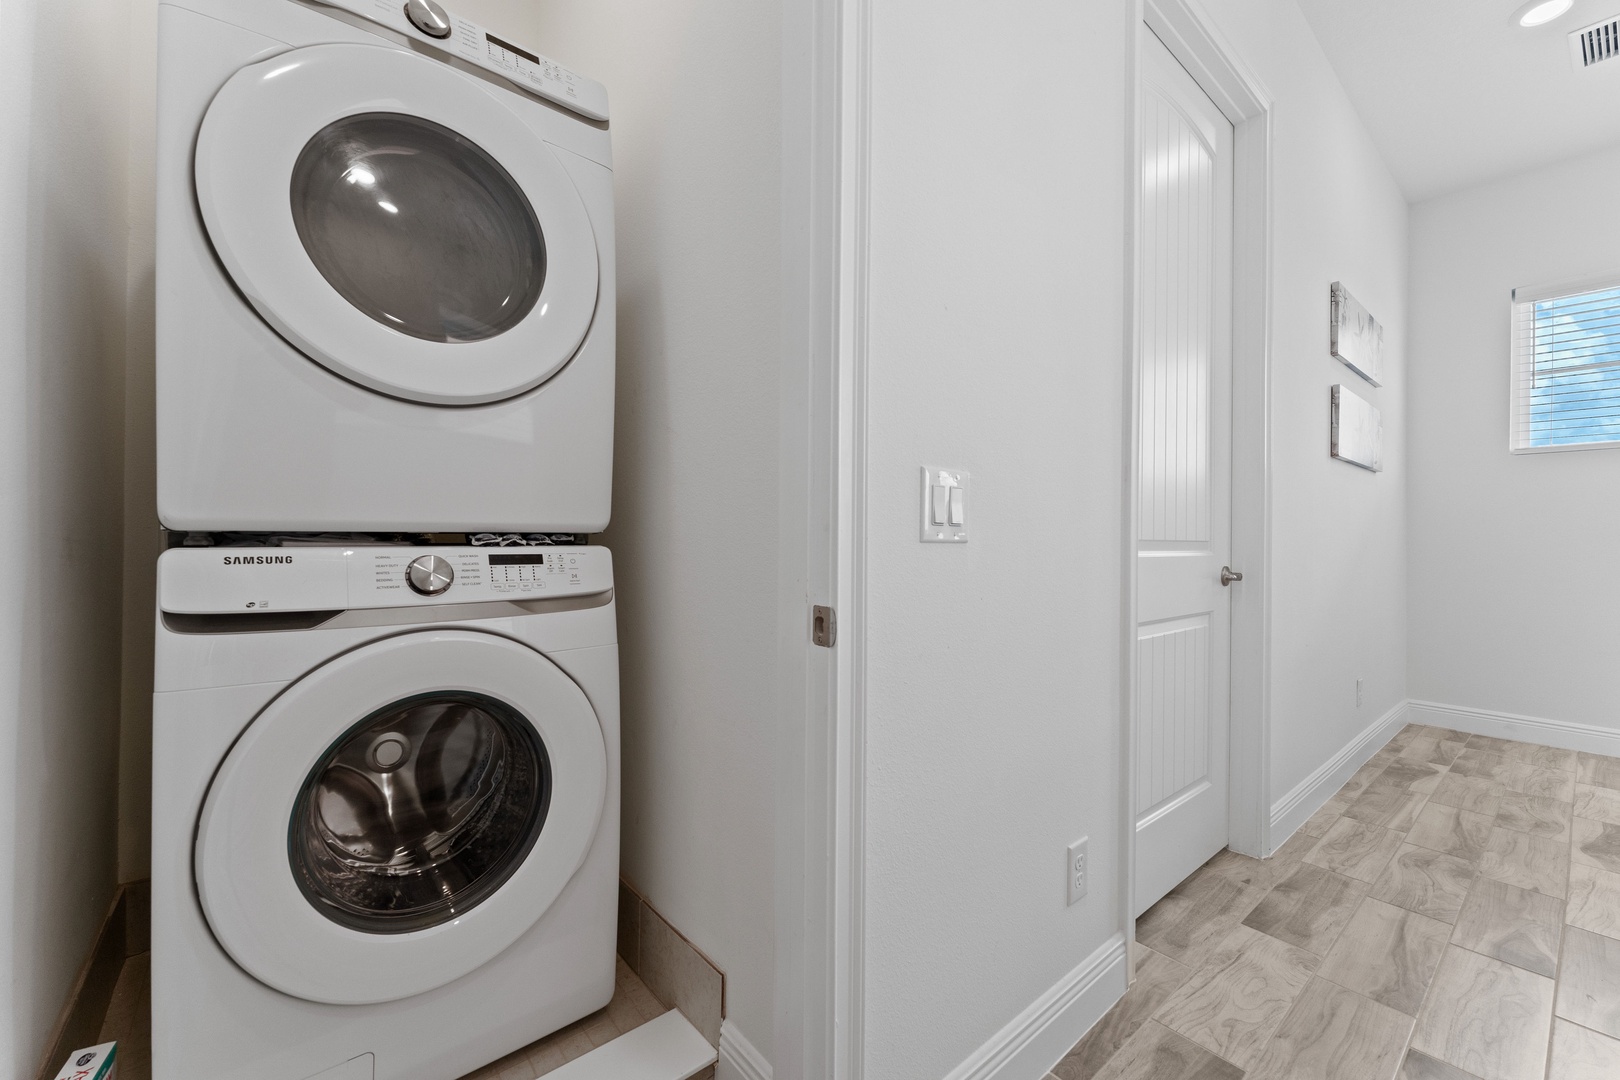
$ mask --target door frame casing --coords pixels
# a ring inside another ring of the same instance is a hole
[[[1127,940],[1134,940],[1134,885],[1136,873],[1137,639],[1137,570],[1139,347],[1138,240],[1141,234],[1140,107],[1143,34],[1156,34],[1233,125],[1232,406],[1232,565],[1246,574],[1232,596],[1229,768],[1228,773],[1229,847],[1256,858],[1271,854],[1270,753],[1271,318],[1271,201],[1272,99],[1195,0],[1142,0],[1135,61],[1128,219],[1133,230],[1129,250],[1125,417],[1124,567],[1122,697],[1125,703],[1124,864],[1121,887]]]
[[[784,6],[782,45],[782,366],[779,528],[779,715],[776,756],[775,964],[772,1075],[779,1080],[860,1080],[864,1062],[864,909],[867,290],[870,90],[870,0],[813,0]],[[837,636],[831,649],[810,642],[810,605],[834,604]],[[730,1061],[728,1031],[722,1026],[720,1056]]]

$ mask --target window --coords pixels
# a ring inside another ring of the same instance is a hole
[[[1512,393],[1510,447],[1513,452],[1539,452],[1620,446],[1620,273],[1604,279],[1551,288],[1514,290],[1512,316]]]

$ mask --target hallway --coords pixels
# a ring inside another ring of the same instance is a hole
[[[1268,861],[1223,851],[1143,915],[1137,924],[1136,981],[1123,999],[1053,1070],[1058,1080],[1593,1080],[1620,1075],[1620,759],[1409,725],[1350,779],[1338,794]]]

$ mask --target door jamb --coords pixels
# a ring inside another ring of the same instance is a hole
[[[784,7],[782,58],[782,268],[783,366],[781,402],[779,656],[779,732],[776,760],[776,966],[772,1073],[779,1080],[860,1080],[863,1067],[864,902],[867,240],[869,169],[870,0],[813,0]],[[810,606],[835,604],[837,632],[831,649],[811,644]]]
[[[1195,0],[1142,0],[1133,102],[1140,101],[1142,33],[1154,32],[1234,126],[1234,197],[1232,303],[1232,549],[1233,565],[1246,575],[1232,597],[1229,846],[1235,851],[1260,858],[1271,854],[1270,735],[1271,335],[1270,331],[1272,98]],[[1130,941],[1136,854],[1135,773],[1138,706],[1136,680],[1136,578],[1138,322],[1136,237],[1140,236],[1140,121],[1132,123],[1129,285],[1132,299],[1128,328],[1127,476],[1125,488],[1126,561],[1124,669],[1126,714],[1125,910]]]

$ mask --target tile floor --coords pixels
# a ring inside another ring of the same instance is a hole
[[[1620,1077],[1620,759],[1409,725],[1267,861],[1221,852],[1138,920],[1135,983],[1114,1009],[1056,1066],[1048,1080],[1612,1080]]]

